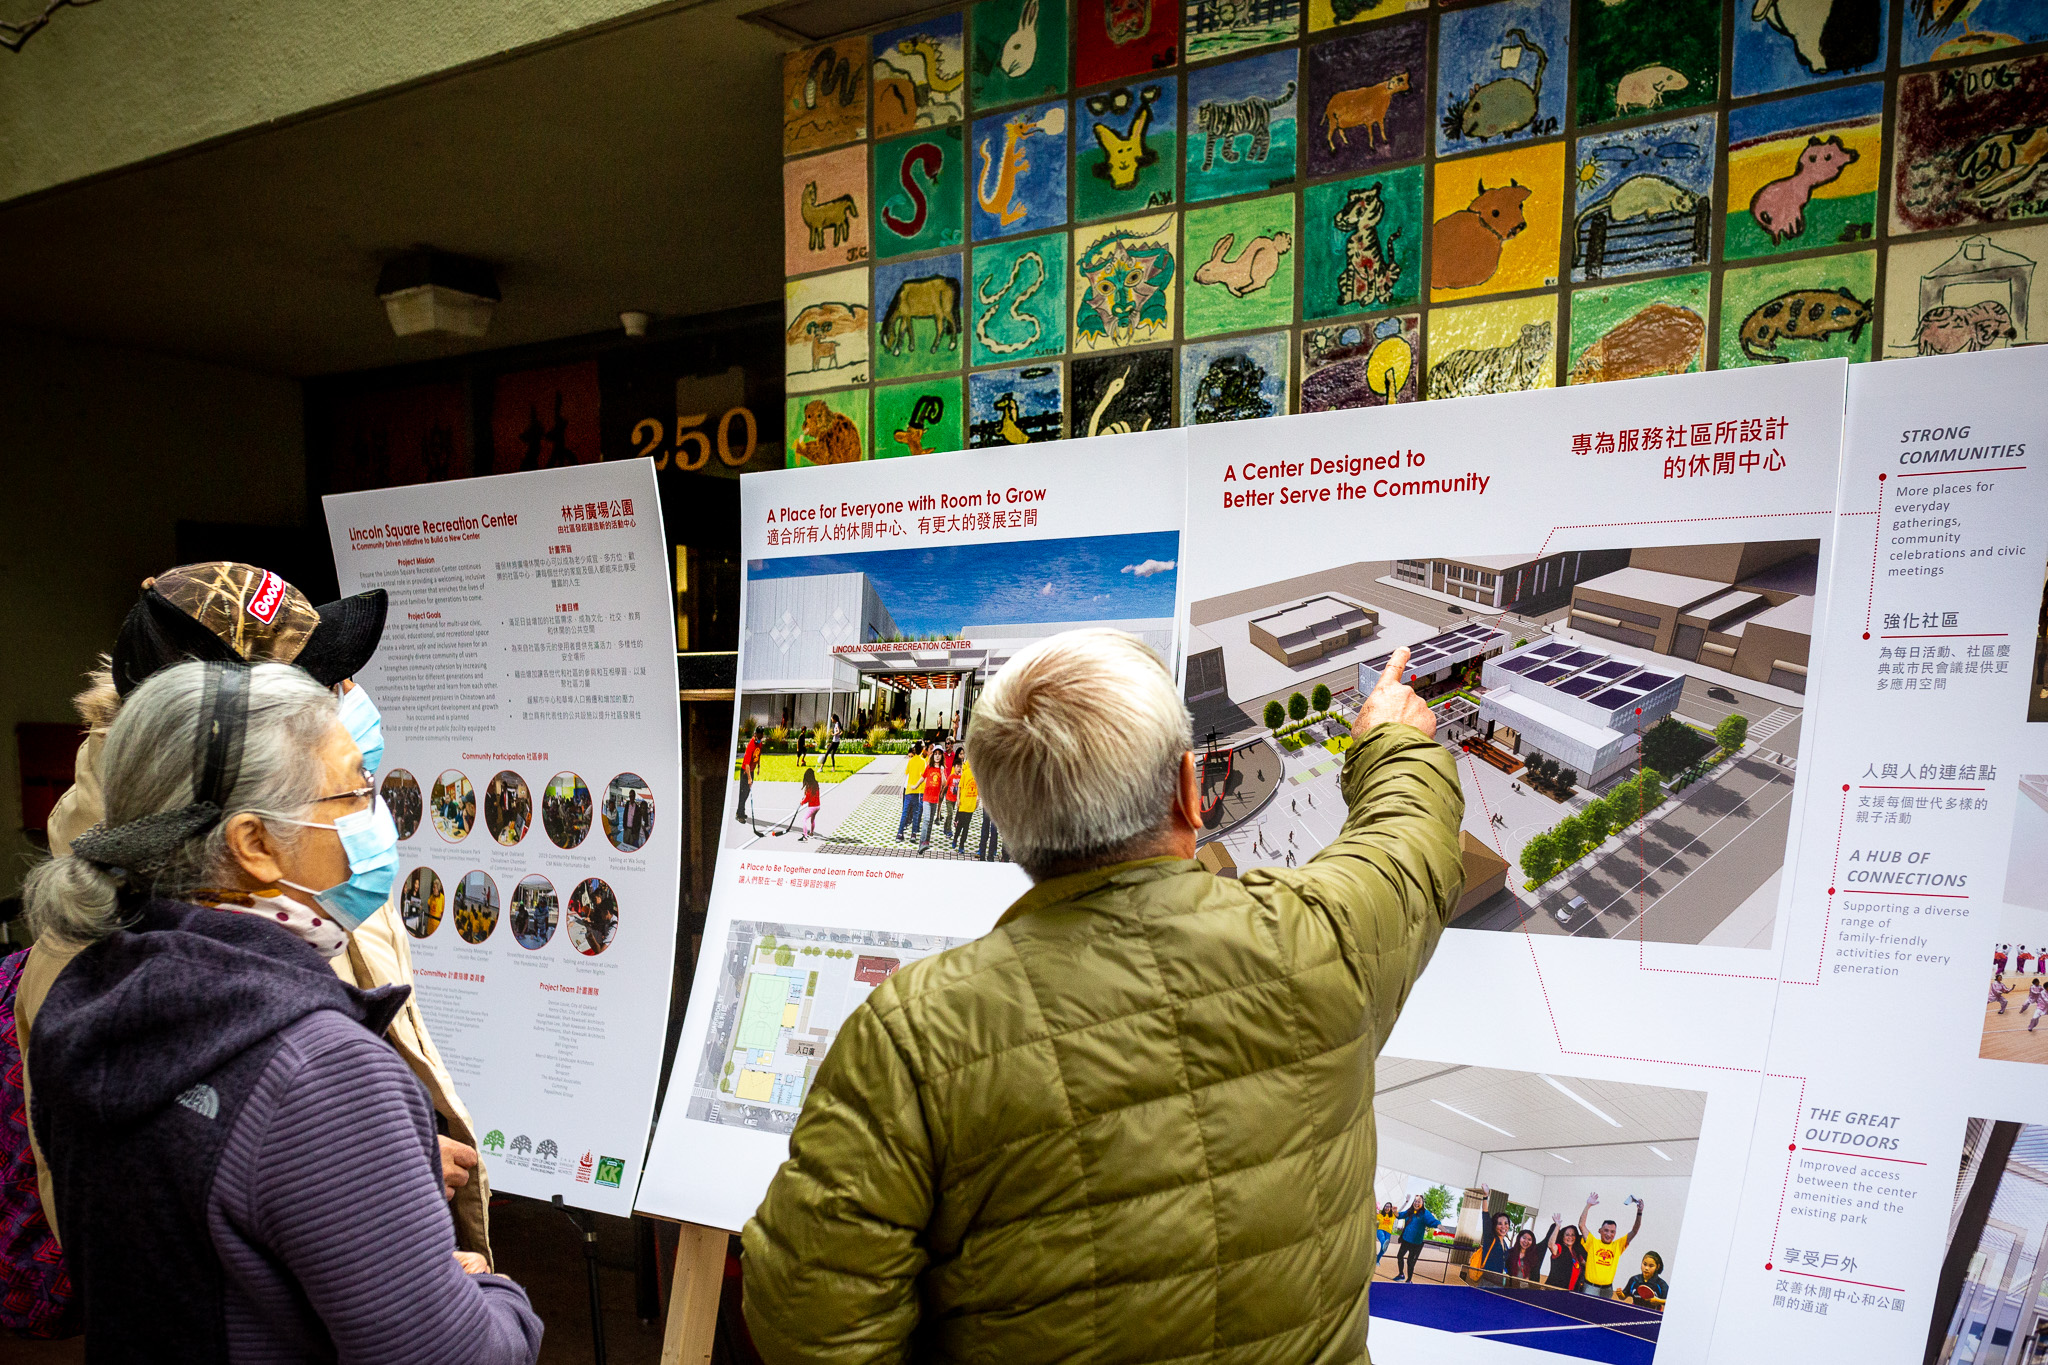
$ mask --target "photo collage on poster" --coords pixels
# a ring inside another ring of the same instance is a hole
[[[392,768],[378,779],[379,794],[391,811],[401,843],[431,831],[445,846],[449,861],[462,862],[459,846],[474,837],[508,850],[543,834],[549,848],[564,851],[580,848],[597,824],[614,851],[630,856],[645,847],[654,830],[656,799],[646,780],[634,772],[620,772],[597,792],[573,769],[548,776],[539,793],[539,831],[535,830],[535,792],[524,776],[508,768],[479,783],[460,770],[448,769],[425,783],[406,768]],[[401,920],[413,939],[431,939],[448,917],[461,941],[478,946],[490,940],[502,921],[521,949],[547,949],[564,923],[567,946],[586,958],[603,954],[617,936],[621,909],[616,891],[601,874],[575,878],[568,887],[565,908],[555,878],[536,870],[519,876],[507,889],[484,867],[472,867],[456,876],[445,876],[428,862],[408,872],[397,896]]]
[[[788,463],[802,466],[1827,357],[1856,361],[2026,345],[2048,229],[2048,7],[2031,1],[1801,0],[1072,0],[982,0],[932,17],[787,54],[783,85]]]

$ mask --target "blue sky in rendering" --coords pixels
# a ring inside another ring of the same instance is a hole
[[[1015,541],[827,555],[804,555],[749,562],[749,577],[755,581],[857,572],[868,574],[901,632],[910,636],[953,631],[969,625],[1170,618],[1174,613],[1179,532],[1158,532],[1109,536]]]

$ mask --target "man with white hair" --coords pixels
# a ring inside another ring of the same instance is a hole
[[[1462,891],[1459,779],[1428,708],[1400,679],[1409,654],[1399,649],[1359,713],[1341,782],[1349,813],[1338,838],[1302,866],[1218,879],[1193,860],[1204,812],[1188,714],[1159,660],[1134,636],[1092,629],[1050,637],[1020,652],[987,688],[968,726],[967,748],[982,802],[1033,885],[983,938],[899,970],[848,1018],[819,1072],[791,1138],[791,1154],[745,1232],[745,1312],[754,1343],[767,1361],[1173,1361],[1364,1362],[1375,1220],[1374,1060]]]

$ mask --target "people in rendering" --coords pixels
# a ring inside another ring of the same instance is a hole
[[[1542,1267],[1545,1255],[1544,1244],[1538,1241],[1533,1229],[1524,1228],[1517,1233],[1514,1245],[1507,1257],[1507,1282],[1510,1287],[1527,1288],[1540,1287]]]
[[[764,734],[761,728],[757,727],[749,738],[740,762],[740,788],[735,810],[735,821],[751,822],[751,789],[756,777]]]
[[[1382,1259],[1395,1231],[1397,1216],[1395,1205],[1390,1201],[1382,1204],[1378,1213],[1376,1233],[1377,1249],[1375,1265]]]
[[[821,790],[819,780],[814,769],[806,765],[803,772],[801,802],[805,809],[806,831],[798,840],[803,842],[816,836],[816,825],[821,806]]]
[[[906,831],[913,842],[918,838],[922,808],[922,783],[924,771],[927,765],[922,742],[913,742],[906,760],[901,810],[896,838],[899,843],[905,841]]]
[[[1591,1211],[1599,1203],[1597,1193],[1589,1197],[1578,1224],[1586,1257],[1585,1279],[1580,1291],[1599,1298],[1614,1298],[1614,1281],[1622,1255],[1629,1243],[1640,1231],[1644,1209],[1641,1199],[1631,1197],[1636,1207],[1636,1215],[1630,1231],[1626,1235],[1616,1236],[1617,1223],[1611,1219],[1602,1221],[1597,1233],[1587,1233],[1586,1223]]]
[[[1204,813],[1190,717],[1169,672],[1136,636],[1092,628],[1047,636],[1018,651],[981,692],[966,745],[981,803],[999,819],[1011,856],[1033,883],[980,939],[901,965],[847,1014],[803,1101],[784,1163],[744,1232],[744,1313],[755,1347],[770,1365],[841,1358],[1114,1364],[1222,1354],[1289,1360],[1355,1360],[1365,1356],[1375,1160],[1373,1063],[1463,891],[1458,771],[1427,707],[1400,680],[1404,649],[1364,703],[1341,772],[1348,813],[1336,837],[1301,869],[1217,878],[1194,859]]]
[[[1397,1272],[1394,1278],[1395,1282],[1412,1282],[1428,1232],[1440,1224],[1440,1219],[1428,1209],[1422,1197],[1417,1195],[1400,1216],[1400,1247],[1397,1251]]]
[[[965,854],[973,818],[979,804],[978,787],[973,775],[971,765],[963,762],[955,777],[955,817],[953,845],[956,852]]]
[[[1505,1285],[1508,1273],[1508,1260],[1516,1239],[1512,1221],[1506,1212],[1492,1216],[1478,1253],[1478,1267],[1484,1283],[1496,1286]]]
[[[922,798],[923,806],[920,817],[922,833],[918,843],[920,856],[927,850],[940,819],[940,807],[945,795],[948,772],[944,752],[935,755],[926,765],[922,780]]]
[[[1999,944],[1993,953],[1994,975],[2001,978],[2008,966],[2008,954],[2007,945]]]
[[[1547,1287],[1577,1292],[1583,1282],[1586,1252],[1580,1242],[1578,1228],[1564,1221],[1560,1212],[1555,1214],[1544,1244],[1549,1266],[1544,1282]]]
[[[2014,988],[2002,982],[1995,973],[1989,985],[1989,1002],[1998,1004],[1998,1012],[2001,1016],[2007,1013],[2008,1003],[2005,997]]]
[[[828,738],[822,758],[821,766],[837,768],[836,761],[840,746],[842,734],[841,721],[836,713],[831,717]]]
[[[1668,1286],[1663,1277],[1664,1266],[1663,1259],[1659,1253],[1650,1251],[1644,1253],[1641,1259],[1639,1272],[1627,1281],[1621,1297],[1637,1306],[1651,1309],[1660,1313],[1664,1310],[1668,1294]]]
[[[2043,981],[2038,978],[2031,983],[2028,1005],[2031,1016],[2027,1029],[2030,1033],[2035,1032],[2042,1018],[2048,1014],[2048,987],[2044,987]]]

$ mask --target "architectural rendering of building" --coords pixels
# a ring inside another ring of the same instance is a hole
[[[1572,550],[1544,556],[1520,554],[1394,560],[1392,579],[1400,584],[1452,597],[1487,609],[1514,610],[1525,614],[1544,611],[1563,604],[1573,585],[1628,563],[1628,550]]]
[[[1677,707],[1684,683],[1684,673],[1644,668],[1629,660],[1555,640],[1544,640],[1488,660],[1483,667],[1484,692],[1478,718],[1495,742],[1523,756],[1541,754],[1580,775],[1585,786],[1598,786],[1635,762],[1643,734]]]
[[[1292,666],[1307,663],[1371,637],[1379,625],[1379,612],[1343,598],[1325,594],[1309,597],[1249,621],[1250,640],[1260,649],[1278,661]]]
[[[1575,630],[1803,693],[1809,657],[1818,546],[1812,540],[1655,548],[1631,551],[1627,566],[1578,583],[1572,593],[1569,624]]]
[[[1172,619],[1108,620],[967,625],[951,640],[901,640],[894,619],[869,575],[855,572],[749,581],[742,638],[745,670],[740,683],[750,712],[797,725],[817,724],[835,713],[843,717],[870,712],[886,691],[921,695],[938,709],[928,723],[960,724],[979,689],[1022,648],[1044,636],[1075,629],[1106,627],[1135,634],[1170,665],[1173,646]]]

